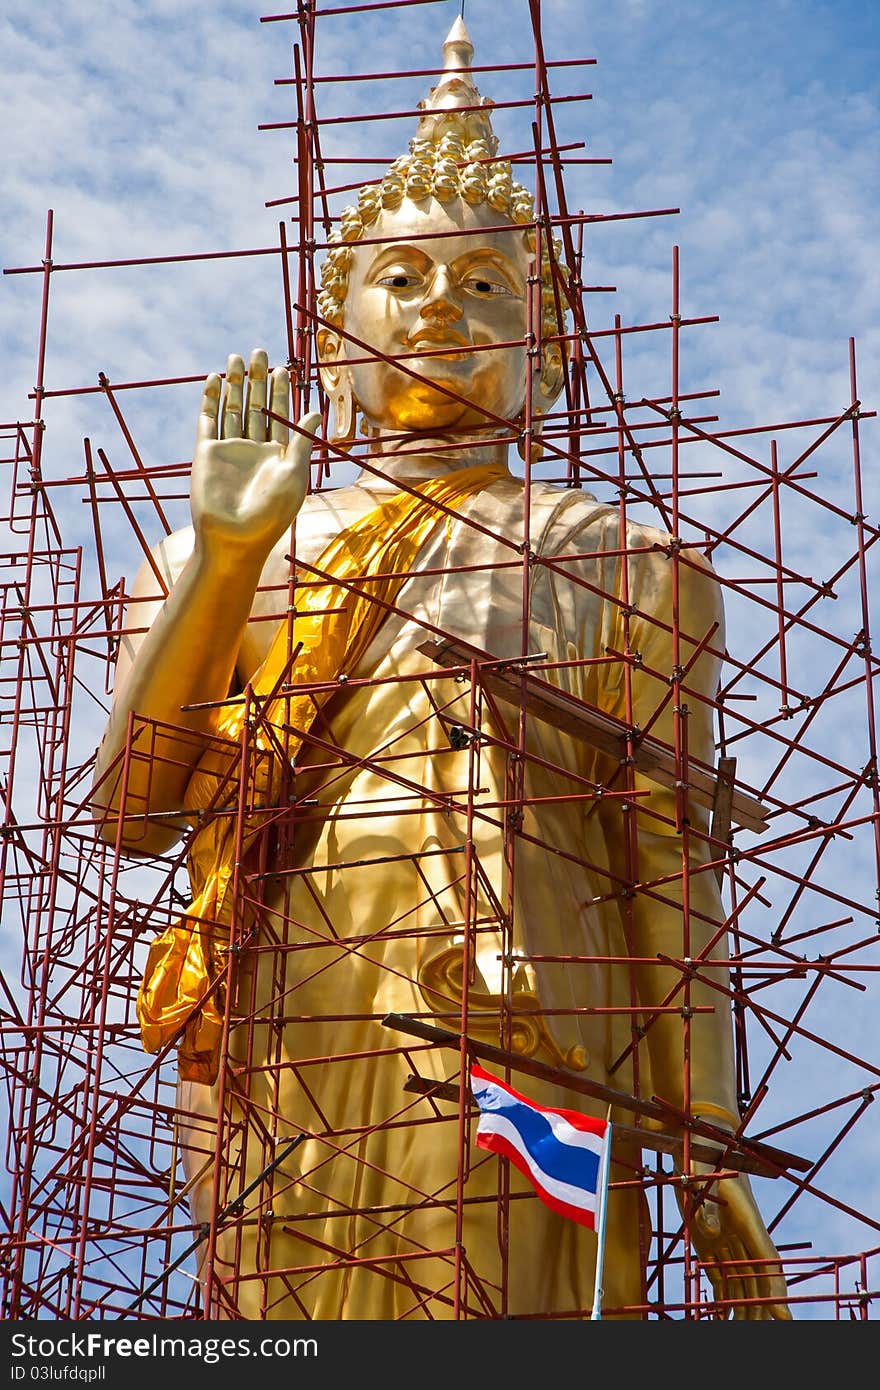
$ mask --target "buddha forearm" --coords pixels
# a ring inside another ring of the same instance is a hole
[[[285,422],[289,407],[289,373],[278,367],[269,375],[267,353],[255,348],[246,373],[243,358],[233,353],[227,360],[225,394],[218,373],[206,378],[192,464],[190,498],[193,530],[187,542],[181,533],[156,549],[171,582],[171,590],[160,610],[152,566],[143,571],[134,587],[134,609],[119,666],[111,720],[97,756],[93,804],[105,840],[116,840],[122,821],[122,844],[146,854],[162,852],[175,843],[184,825],[179,814],[190,775],[219,716],[211,704],[227,697],[264,563],[299,511],[308,487],[311,441],[321,417],[312,411],[301,418],[292,442]],[[129,747],[128,734],[130,716],[136,716]],[[149,630],[140,642],[135,633],[146,625]],[[267,392],[272,421],[267,423]],[[135,650],[129,669],[123,664]]]
[[[238,554],[225,560],[213,554],[210,558],[197,548],[185,565],[115,693],[111,718],[97,755],[93,803],[96,816],[105,817],[101,832],[106,840],[116,839],[120,811],[126,819],[122,834],[124,846],[148,853],[162,852],[177,840],[180,827],[160,817],[180,810],[187,781],[204,745],[202,736],[212,733],[217,717],[217,709],[186,710],[185,706],[221,700],[229,693],[237,655],[259,578],[260,564]],[[131,755],[125,759],[129,718],[134,713]],[[137,623],[136,606],[131,617]],[[161,818],[146,821],[145,815]]]

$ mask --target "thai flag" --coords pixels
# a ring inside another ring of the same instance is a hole
[[[542,1106],[521,1094],[474,1063],[471,1067],[471,1089],[481,1112],[476,1133],[476,1145],[508,1158],[532,1183],[539,1197],[553,1210],[594,1230],[604,1202],[608,1167],[606,1151],[611,1129],[610,1123],[572,1110]]]

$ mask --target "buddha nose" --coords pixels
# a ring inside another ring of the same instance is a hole
[[[454,322],[462,316],[462,309],[454,295],[452,278],[446,265],[439,265],[429,285],[421,310],[423,317],[446,323]]]

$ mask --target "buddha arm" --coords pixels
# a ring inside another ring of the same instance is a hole
[[[134,582],[118,665],[111,717],[97,755],[93,799],[95,815],[103,818],[102,837],[115,842],[120,809],[126,817],[121,840],[126,849],[151,854],[164,852],[179,838],[184,822],[172,814],[180,811],[188,779],[216,722],[218,709],[186,710],[187,705],[221,700],[229,693],[238,653],[260,575],[262,555],[255,561],[238,551],[225,558],[216,551],[209,557],[197,546],[187,555],[184,548],[188,533],[181,533],[155,549],[153,562],[167,577],[169,592],[163,602],[154,568],[145,563]],[[130,713],[135,715],[127,773],[122,773]],[[124,785],[125,806],[120,805]]]
[[[685,829],[675,830],[675,793],[637,775],[636,789],[651,793],[638,812],[638,864],[634,875],[642,886],[633,899],[632,950],[635,956],[652,963],[635,967],[639,1001],[648,1008],[665,1004],[710,1012],[694,1012],[685,1031],[679,1011],[655,1015],[646,1035],[654,1092],[682,1109],[687,1103],[716,1124],[737,1124],[736,1081],[727,966],[708,963],[729,959],[728,934],[722,927],[726,915],[714,869],[702,867],[718,855],[704,838],[710,823],[709,812],[689,799]],[[686,551],[678,566],[680,648],[677,659],[684,672],[681,691],[682,727],[686,726],[688,754],[712,768],[715,764],[713,705],[720,665],[719,657],[704,649],[694,660],[695,644],[706,638],[713,653],[724,651],[724,623],[720,589],[709,567],[692,551]],[[642,665],[633,669],[633,721],[673,748],[675,739],[674,691],[669,681],[675,658],[671,628],[673,624],[673,564],[659,552],[647,558],[631,589],[631,600],[639,611],[631,620],[630,647],[642,656]],[[693,960],[694,972],[685,991],[681,967],[659,964],[658,957]],[[650,722],[663,701],[661,714]]]
[[[260,348],[252,352],[248,369],[237,353],[228,357],[225,388],[215,372],[205,382],[192,465],[190,498],[193,532],[179,533],[155,549],[152,564],[143,565],[134,586],[109,725],[97,754],[92,804],[104,838],[113,843],[121,829],[123,848],[148,854],[162,853],[177,841],[186,823],[180,814],[187,783],[219,716],[216,708],[186,709],[190,705],[206,705],[226,698],[264,564],[299,510],[308,488],[311,443],[321,418],[315,411],[301,417],[291,441],[285,421],[289,412],[289,376],[286,367],[269,372],[267,353]],[[135,726],[128,758],[129,716],[145,721]],[[158,575],[163,573],[170,591],[163,601]],[[273,419],[267,424],[267,394]]]

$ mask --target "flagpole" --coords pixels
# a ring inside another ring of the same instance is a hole
[[[602,1283],[603,1273],[607,1204],[612,1134],[612,1126],[609,1118],[607,1123],[601,1168],[599,1192],[597,1235],[597,1251],[594,1290],[594,1298],[591,1316],[591,1320],[601,1320]],[[610,1117],[610,1105],[607,1111]]]

